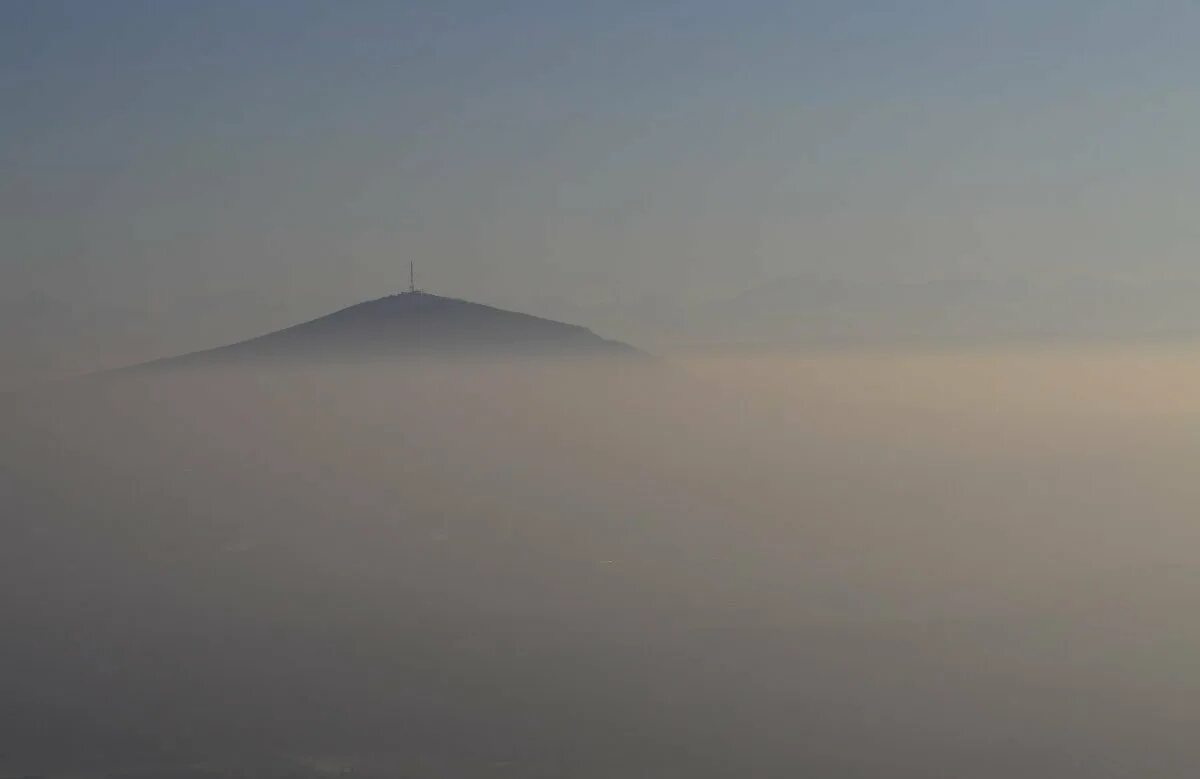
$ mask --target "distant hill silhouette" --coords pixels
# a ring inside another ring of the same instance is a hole
[[[232,363],[384,360],[401,357],[508,356],[646,356],[642,352],[626,344],[601,338],[586,328],[462,300],[418,292],[407,292],[357,304],[311,321],[234,344],[145,363],[134,368],[180,367]]]

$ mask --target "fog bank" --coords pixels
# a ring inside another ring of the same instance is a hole
[[[1200,634],[1188,618],[1200,584],[1195,563],[1200,364],[1186,351],[1092,351],[682,355],[662,366],[617,360],[477,362],[185,371],[110,378],[9,398],[0,453],[0,613],[6,626],[0,665],[5,771],[158,771],[190,765],[221,773],[253,766],[346,766],[364,775],[681,776],[1055,776],[1185,775],[1200,765],[1192,734],[1200,709],[1189,671]]]

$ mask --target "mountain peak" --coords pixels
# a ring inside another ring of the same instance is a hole
[[[363,360],[379,360],[415,356],[447,357],[464,356],[637,356],[643,353],[626,344],[602,338],[583,327],[467,301],[418,291],[406,291],[347,307],[310,321],[230,345],[155,361],[146,365],[168,367],[203,364]]]

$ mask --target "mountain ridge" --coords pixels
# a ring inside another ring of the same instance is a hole
[[[408,291],[357,303],[305,322],[229,344],[141,363],[122,370],[283,361],[383,360],[400,357],[516,356],[647,356],[633,346],[598,336],[586,327],[454,298],[417,291]]]

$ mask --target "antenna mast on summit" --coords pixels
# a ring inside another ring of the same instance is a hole
[[[410,294],[416,292],[415,283],[415,276],[414,263],[410,260],[410,288],[409,290]]]

